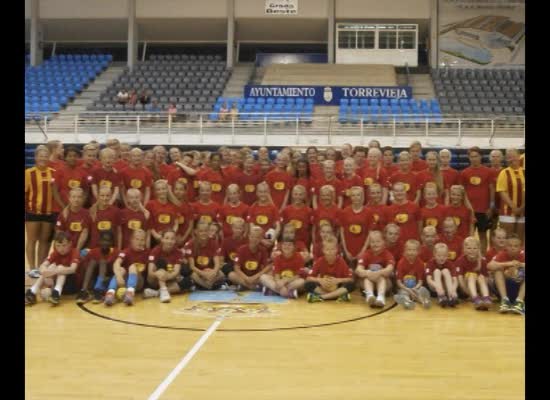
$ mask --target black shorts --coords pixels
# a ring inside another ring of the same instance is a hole
[[[486,213],[475,213],[476,222],[475,226],[476,226],[479,232],[485,232],[492,227],[492,222],[488,217]]]
[[[49,223],[54,224],[57,222],[58,213],[46,214],[36,214],[28,212],[26,212],[25,215],[25,221],[28,222],[45,222]]]

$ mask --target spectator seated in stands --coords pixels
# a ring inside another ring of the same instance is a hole
[[[230,113],[231,117],[232,120],[235,121],[238,119],[238,111],[237,104],[233,103]]]
[[[124,88],[120,90],[117,95],[117,99],[119,104],[125,104],[127,103],[129,99],[129,95],[127,91]]]
[[[148,103],[149,105],[150,99],[146,91],[144,90],[142,90],[139,96],[139,101],[145,109],[145,107]]]
[[[153,100],[153,101],[145,105],[145,110],[148,112],[160,112],[161,110],[157,102],[157,100]]]
[[[225,103],[220,107],[219,114],[219,120],[222,121],[227,121],[229,114],[230,111],[227,106],[227,103]]]
[[[175,121],[176,119],[177,108],[175,103],[170,103],[170,104],[167,111],[170,116],[172,117],[172,121]]]
[[[137,91],[134,89],[133,91],[132,89],[129,95],[128,104],[132,106],[134,106],[137,104],[138,98]]]

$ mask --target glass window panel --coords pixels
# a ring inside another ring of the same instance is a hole
[[[394,49],[396,48],[396,44],[397,32],[395,31],[379,31],[379,44],[378,48],[381,49]]]
[[[339,31],[338,38],[338,48],[345,49],[352,49],[356,48],[356,32],[354,31]]]
[[[375,47],[375,32],[373,31],[360,31],[357,35],[357,48],[366,49],[374,49]]]
[[[416,36],[415,32],[407,31],[405,32],[401,31],[399,32],[398,33],[398,38],[399,48],[402,49],[415,49],[416,47]]]

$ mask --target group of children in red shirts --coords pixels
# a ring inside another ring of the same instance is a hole
[[[332,148],[322,155],[313,147],[304,156],[298,151],[283,148],[272,163],[267,148],[259,148],[256,158],[248,147],[238,150],[222,149],[216,153],[182,152],[176,147],[169,149],[170,163],[166,163],[166,149],[160,145],[146,152],[111,140],[100,152],[97,143],[87,144],[81,152],[73,146],[65,150],[60,142],[37,148],[36,153],[48,152],[52,172],[51,191],[57,207],[53,252],[32,272],[37,279],[25,294],[26,305],[36,304],[37,296],[59,305],[61,293],[77,293],[77,303],[91,301],[111,306],[118,300],[132,306],[137,291],[145,298],[158,297],[161,302],[169,302],[173,294],[202,289],[261,290],[265,295],[276,294],[293,299],[306,292],[309,303],[327,300],[350,301],[350,294],[358,285],[370,307],[384,307],[389,293],[408,310],[417,302],[428,308],[433,295],[442,307],[455,307],[461,299],[470,299],[477,310],[487,310],[492,304],[491,291],[501,299],[499,311],[525,314],[525,264],[521,238],[498,228],[492,230],[492,242],[488,250],[486,236],[495,201],[494,178],[491,174],[460,173],[445,163],[443,153],[427,152],[425,161],[420,159],[421,147],[417,141],[394,162],[393,149],[373,144],[369,148],[342,146],[340,161]],[[477,226],[480,240],[473,236]],[[479,148],[469,152],[480,154]]]

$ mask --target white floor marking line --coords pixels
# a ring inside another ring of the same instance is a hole
[[[172,371],[156,389],[148,398],[148,400],[158,400],[163,393],[178,375],[181,371],[191,360],[194,356],[204,344],[211,335],[218,327],[226,316],[219,316],[214,322],[208,329],[200,338],[194,345],[191,349],[178,364]]]

